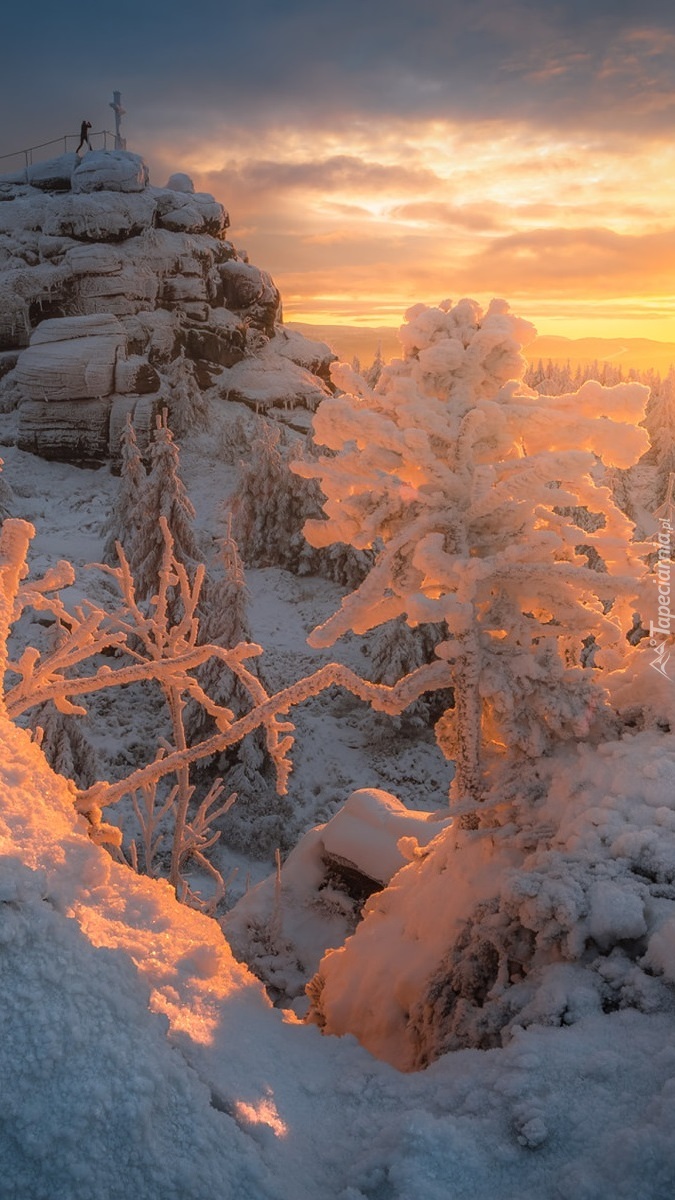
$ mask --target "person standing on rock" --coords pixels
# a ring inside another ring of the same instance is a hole
[[[91,127],[91,123],[85,119],[81,124],[80,137],[80,142],[75,152],[78,153],[85,143],[91,151],[92,147],[89,138],[89,134],[88,132]]]

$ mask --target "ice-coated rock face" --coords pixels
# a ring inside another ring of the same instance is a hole
[[[141,156],[127,151],[116,150],[108,151],[90,151],[72,171],[72,190],[77,193],[86,193],[102,191],[117,192],[142,192],[150,182],[148,169]]]
[[[176,433],[190,426],[189,414],[182,411],[195,387],[209,390],[215,403],[238,398],[258,409],[314,408],[326,393],[330,349],[296,335],[289,338],[281,323],[281,295],[269,275],[252,264],[225,238],[230,219],[223,205],[207,194],[195,192],[192,181],[184,174],[171,175],[166,188],[151,187],[142,157],[126,151],[91,151],[82,158],[69,154],[31,168],[32,174],[0,177],[0,400],[3,409],[19,407],[19,445],[46,457],[80,461],[116,457],[127,412],[132,414],[139,442],[143,446],[157,411],[166,406]],[[192,378],[189,385],[177,386],[177,376]]]

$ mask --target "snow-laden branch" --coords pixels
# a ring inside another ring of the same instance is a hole
[[[126,779],[114,784],[100,782],[79,794],[76,804],[78,811],[88,814],[104,805],[112,804],[131,792],[137,790],[168,773],[222,751],[235,744],[248,734],[274,717],[334,686],[343,687],[357,697],[371,704],[374,709],[393,715],[401,713],[424,693],[448,687],[451,681],[451,673],[448,664],[439,660],[419,668],[393,686],[372,683],[363,679],[346,666],[336,663],[327,664],[314,673],[283,689],[256,706],[226,729],[183,751],[171,753],[139,770]]]

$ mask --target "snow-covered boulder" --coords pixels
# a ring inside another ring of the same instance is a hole
[[[88,463],[105,461],[109,454],[109,434],[111,397],[101,399],[83,399],[58,403],[33,400],[21,405],[17,444],[19,448],[49,460]]]
[[[102,191],[113,192],[142,192],[146,187],[149,180],[148,168],[141,156],[131,152],[118,150],[108,151],[90,151],[72,172],[72,192],[86,193]]]
[[[219,237],[229,225],[229,217],[223,206],[206,194],[175,190],[155,190],[154,194],[157,202],[157,226],[173,232],[206,233]]]
[[[131,315],[154,304],[159,290],[159,282],[156,275],[143,266],[127,263],[115,274],[89,275],[81,279],[78,285],[80,304],[85,313],[110,313],[120,316]]]
[[[53,202],[48,211],[43,227],[44,232],[53,236],[67,236],[76,240],[95,242],[117,241],[136,236],[151,226],[156,206],[153,198],[145,193],[141,194],[114,192],[95,192],[78,194],[68,193],[59,200],[52,198]]]
[[[203,360],[210,364],[228,368],[241,361],[244,356],[246,341],[246,328],[242,320],[227,310],[218,309],[212,310],[207,321],[192,325],[185,329],[185,349],[187,356],[196,361]]]
[[[117,357],[123,350],[126,341],[123,328],[113,315],[79,316],[45,321],[36,329],[26,350],[20,355],[15,372],[15,381],[29,399],[45,401],[66,401],[106,397],[114,391],[114,376]]]
[[[380,789],[364,788],[353,792],[339,811],[322,829],[322,840],[325,853],[332,861],[345,865],[385,887],[396,872],[413,856],[416,850],[427,845],[443,829],[452,823],[451,818],[409,809],[394,796]]]
[[[223,373],[219,382],[219,391],[229,399],[240,401],[256,411],[264,412],[270,409],[300,407],[312,410],[326,397],[331,394],[327,385],[319,378],[277,352],[275,337],[262,348],[255,357],[247,358]]]
[[[27,170],[27,181],[34,187],[47,191],[70,190],[72,175],[80,160],[75,153],[71,152],[49,160],[33,164]]]
[[[135,355],[126,359],[120,358],[116,361],[114,375],[114,390],[119,393],[153,394],[159,391],[161,386],[160,376],[155,368],[142,355]]]
[[[341,809],[327,823],[309,831],[289,855],[280,871],[280,887],[274,875],[248,890],[223,921],[227,937],[237,952],[270,987],[290,1000],[300,997],[326,949],[340,946],[354,930],[367,897],[381,890],[398,870],[451,823],[449,817],[406,808],[397,798],[379,789],[367,788],[352,792]]]
[[[288,359],[309,372],[319,376],[326,382],[330,382],[330,363],[337,361],[337,356],[327,343],[309,339],[297,331],[281,326],[276,329],[275,344],[276,352],[282,357]]]
[[[194,184],[190,176],[185,173],[179,172],[172,174],[169,178],[166,185],[166,189],[182,193],[191,194],[195,193]]]
[[[267,272],[263,271],[249,263],[236,260],[231,260],[220,265],[219,272],[223,287],[225,300],[228,306],[236,310],[243,310],[255,306],[261,311],[265,310],[269,312],[273,322],[278,310],[280,299],[278,291]]]
[[[475,830],[450,828],[398,873],[390,886],[367,901],[364,919],[345,945],[326,954],[310,987],[316,1019],[328,1033],[354,1033],[371,1052],[403,1070],[419,1068],[448,1051],[470,1046],[484,1049],[507,1043],[517,1030],[532,1025],[571,1025],[594,1014],[632,1007],[646,1013],[675,1012],[675,970],[670,958],[675,941],[675,754],[663,732],[647,732],[621,741],[559,750],[550,760],[541,760],[534,786],[546,793],[532,806],[523,772],[517,801],[497,807],[494,826]]]

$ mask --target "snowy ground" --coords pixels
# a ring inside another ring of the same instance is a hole
[[[524,1194],[542,1200],[673,1200],[675,1181],[672,1105],[675,1088],[675,1022],[671,1014],[624,1011],[585,1016],[570,1028],[536,1027],[518,1031],[505,1049],[448,1053],[420,1074],[403,1075],[373,1058],[350,1037],[332,1039],[271,1006],[261,986],[232,960],[216,923],[175,905],[166,885],[137,878],[91,844],[72,814],[71,793],[22,732],[5,725],[0,770],[0,834],[4,866],[0,886],[0,1005],[6,1017],[0,1048],[3,1109],[0,1155],[2,1200],[173,1200],[465,1200],[512,1200]],[[442,807],[450,772],[430,740],[407,735],[346,698],[328,693],[293,713],[298,735],[290,796],[293,837],[332,814],[355,787],[385,787],[414,808]],[[4,477],[16,494],[15,515],[29,518],[38,529],[31,558],[36,571],[64,556],[78,567],[101,557],[100,531],[117,484],[107,468],[95,471],[39,461],[11,446],[15,416],[0,417]],[[269,685],[285,683],[323,661],[323,652],[308,650],[306,632],[335,607],[340,591],[332,584],[268,569],[248,572],[253,636],[265,646],[264,667]],[[235,477],[220,435],[197,434],[183,446],[181,463],[209,555],[223,531],[221,505]],[[239,867],[231,898],[271,870],[271,859],[223,851],[222,865]],[[123,700],[110,706],[100,751],[112,761],[120,740],[131,742]],[[346,640],[335,653],[356,668],[364,662],[361,644]],[[135,712],[136,754],[157,735]],[[87,573],[85,586],[105,591],[109,585]]]

